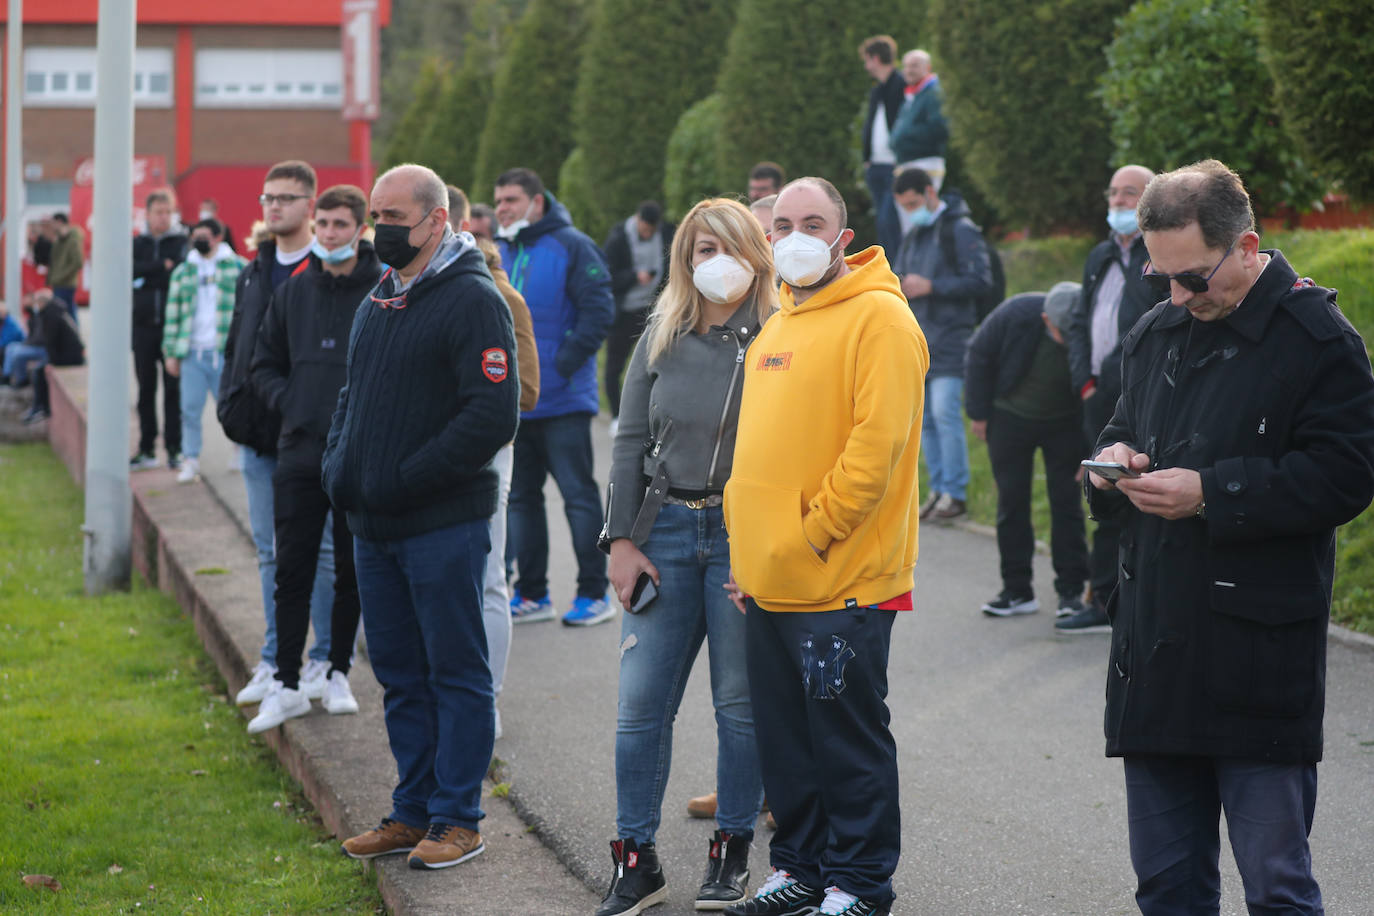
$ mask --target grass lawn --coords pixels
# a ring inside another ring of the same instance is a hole
[[[224,694],[225,685],[203,652],[190,621],[171,599],[138,580],[130,593],[91,599],[82,594],[82,496],[46,445],[0,446],[0,676],[0,722],[4,722],[0,783],[0,912],[109,913],[364,913],[384,910],[374,883],[359,864],[345,858],[267,747],[244,732],[244,721]],[[61,891],[26,886],[23,876],[47,874],[61,883]]]

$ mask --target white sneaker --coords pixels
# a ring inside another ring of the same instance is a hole
[[[501,738],[503,733],[500,713],[498,708],[494,708],[494,740],[497,740]]]
[[[274,682],[276,667],[264,661],[259,661],[253,672],[251,679],[237,694],[235,700],[236,704],[242,706],[261,702],[270,690]]]
[[[330,669],[330,663],[326,660],[309,659],[300,674],[299,688],[306,698],[312,700],[323,699],[326,689],[326,679]]]
[[[359,706],[351,690],[347,676],[342,672],[336,670],[331,674],[326,682],[322,698],[322,707],[332,715],[353,714],[359,712]]]
[[[612,418],[609,423],[609,436],[613,444],[618,432],[618,427],[619,425],[618,418]]]
[[[199,468],[198,459],[188,457],[183,459],[180,471],[176,479],[177,483],[189,483],[196,479],[199,473]]]
[[[277,727],[288,719],[305,715],[310,712],[311,707],[310,702],[299,689],[292,689],[282,686],[280,682],[273,680],[274,687],[262,701],[258,714],[247,726],[248,733],[255,734]]]

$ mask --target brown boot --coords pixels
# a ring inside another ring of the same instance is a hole
[[[358,859],[367,859],[394,853],[410,852],[424,837],[425,833],[423,829],[409,826],[390,818],[383,818],[378,827],[343,841],[342,850],[346,855]]]
[[[689,799],[687,806],[687,812],[690,817],[698,819],[710,819],[715,817],[717,808],[717,793],[713,792],[707,795]]]
[[[484,842],[478,832],[454,825],[433,823],[424,837],[415,847],[408,860],[409,866],[414,869],[437,869],[453,866],[472,858],[484,851]]]

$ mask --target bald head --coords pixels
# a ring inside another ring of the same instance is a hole
[[[448,216],[447,187],[431,169],[407,163],[387,171],[375,183],[369,203],[370,214],[376,226],[376,238],[374,242],[378,255],[407,282],[426,265],[443,238]]]
[[[413,201],[423,212],[438,208],[443,208],[447,217],[448,192],[445,183],[433,170],[419,164],[403,164],[394,167],[381,175],[374,186],[374,198],[385,183],[395,193],[409,193]]]
[[[778,194],[774,206],[775,212],[784,207],[784,198],[788,196],[799,197],[798,203],[803,203],[813,211],[823,208],[828,219],[833,220],[832,226],[847,227],[847,208],[842,196],[831,182],[823,178],[811,176],[799,178],[787,184]],[[790,211],[798,208],[795,206],[787,206]]]
[[[930,55],[925,50],[917,49],[907,52],[902,59],[902,69],[903,77],[908,85],[915,85],[932,73],[932,63]]]

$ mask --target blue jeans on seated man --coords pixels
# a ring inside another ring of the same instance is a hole
[[[18,385],[28,383],[30,374],[39,372],[47,363],[47,350],[42,346],[37,346],[21,342],[13,342],[5,346],[2,371],[4,378]]]
[[[762,782],[748,684],[745,619],[723,589],[729,575],[729,547],[721,508],[694,509],[677,505],[663,505],[643,550],[660,574],[660,596],[639,615],[623,614],[616,742],[617,836],[642,843],[655,842],[672,756],[673,723],[702,640],[707,640],[717,736],[716,786],[718,795],[717,822],[722,831],[746,837],[752,836],[761,805]]]
[[[1131,857],[1138,880],[1136,900],[1143,916],[1189,916],[1219,912],[1221,886],[1218,863],[1220,813],[1225,812],[1233,852],[1243,883],[1250,916],[1321,916],[1325,913],[1318,885],[1312,875],[1308,838],[1314,817],[1317,789],[1316,764],[1284,764],[1225,758],[1141,755],[1124,757]]]
[[[260,658],[269,665],[275,666],[277,649],[275,602],[274,598],[276,565],[272,476],[278,463],[274,454],[262,454],[245,445],[242,449],[242,471],[247,497],[251,533],[256,549],[266,626],[264,642]],[[311,596],[310,616],[315,635],[315,642],[308,652],[309,660],[328,661],[331,644],[331,621],[334,585],[334,548],[331,516],[325,523]]]
[[[960,501],[966,500],[967,487],[969,480],[969,461],[962,407],[963,378],[957,376],[927,377],[922,433],[921,452],[926,463],[929,477],[929,492],[947,494]]]
[[[607,591],[606,556],[596,546],[602,523],[600,493],[594,478],[590,414],[580,413],[521,422],[516,439],[508,515],[506,563],[514,558],[519,570],[516,588],[522,598],[537,599],[547,596],[549,542],[544,493],[545,478],[552,473],[560,491],[578,565],[577,596],[604,600]]]
[[[401,539],[380,541],[354,537],[356,574],[369,655],[376,678],[384,689],[384,718],[399,777],[393,796],[392,818],[414,828],[437,822],[476,830],[483,813],[480,806],[482,781],[490,765],[494,741],[494,699],[483,618],[483,577],[490,540],[488,521],[484,518]]]
[[[191,350],[188,355],[180,360],[181,404],[184,457],[198,460],[202,449],[202,417],[207,397],[217,397],[223,365],[223,353],[210,349]]]

